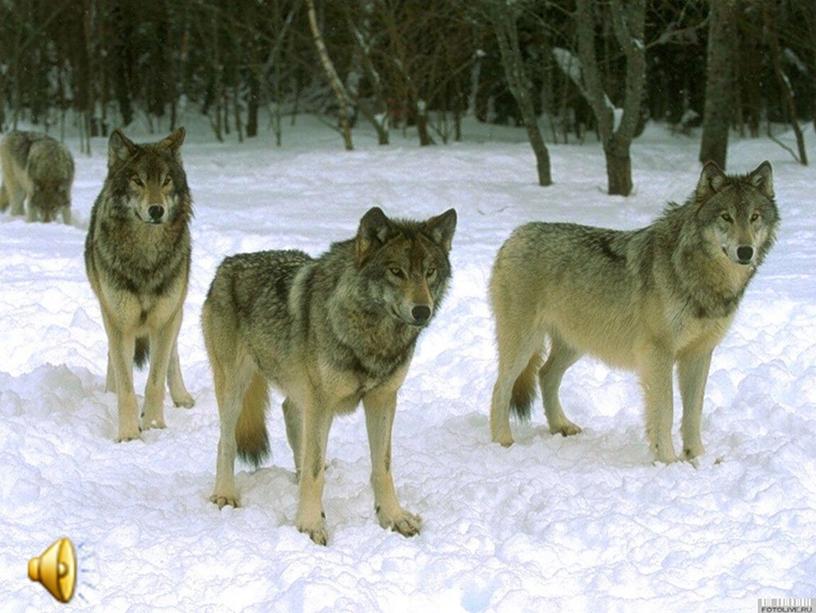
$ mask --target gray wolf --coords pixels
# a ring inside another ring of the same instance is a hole
[[[51,222],[60,213],[64,224],[70,224],[71,188],[74,175],[74,163],[70,152],[64,145],[46,134],[24,131],[11,131],[0,143],[0,161],[3,181],[0,187],[0,211],[5,211],[10,205],[12,215],[22,215],[27,202],[27,221]]]
[[[108,338],[107,390],[117,392],[119,423],[117,440],[124,441],[140,437],[140,426],[132,375],[133,363],[140,367],[149,354],[150,367],[145,394],[143,428],[161,428],[165,426],[163,408],[166,379],[176,406],[192,407],[193,401],[183,382],[177,348],[177,337],[182,319],[182,308],[187,291],[191,254],[191,242],[188,224],[192,215],[192,201],[180,155],[185,132],[180,128],[158,143],[135,144],[117,129],[110,135],[108,150],[108,172],[100,194],[94,204],[85,245],[86,270],[92,288],[100,303],[103,322]]]
[[[509,422],[510,409],[522,419],[528,417],[538,379],[550,432],[573,435],[582,430],[565,416],[557,394],[564,372],[583,354],[593,355],[612,366],[637,371],[645,396],[646,434],[655,458],[662,463],[678,460],[672,442],[672,370],[676,363],[683,408],[682,426],[683,458],[691,460],[704,452],[700,434],[701,411],[712,352],[727,331],[746,288],[774,242],[779,218],[774,198],[771,166],[767,161],[745,176],[727,176],[711,161],[704,166],[694,193],[684,205],[671,204],[653,224],[635,231],[620,231],[561,223],[529,223],[517,228],[498,251],[492,272],[490,292],[498,349],[498,376],[493,390],[490,420],[492,440],[507,446],[513,443]],[[550,347],[545,363],[540,358],[548,338]]]
[[[269,451],[264,415],[268,404],[268,383],[282,391],[287,438],[292,449],[299,482],[298,529],[320,545],[328,543],[322,503],[326,442],[334,414],[351,412],[363,401],[372,462],[371,482],[374,490],[376,516],[381,526],[411,537],[420,531],[421,519],[400,506],[391,474],[391,434],[398,391],[405,378],[419,334],[429,324],[443,300],[452,271],[448,258],[457,217],[453,209],[422,222],[390,219],[376,206],[363,215],[355,238],[332,244],[328,252],[315,259],[300,251],[268,251],[227,257],[219,266],[202,309],[203,334],[213,372],[220,419],[216,480],[211,500],[220,507],[239,504],[233,477],[236,452],[257,466]]]

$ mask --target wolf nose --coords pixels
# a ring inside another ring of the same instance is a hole
[[[749,246],[739,246],[737,249],[737,256],[740,261],[745,263],[749,262],[752,258],[754,253],[754,249]]]
[[[152,220],[159,220],[163,216],[164,212],[164,208],[159,205],[153,205],[149,207],[148,212]]]
[[[424,305],[419,305],[413,307],[411,312],[412,316],[417,323],[424,323],[430,318],[431,314],[431,307]]]

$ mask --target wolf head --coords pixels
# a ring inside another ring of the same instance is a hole
[[[696,213],[703,229],[704,239],[713,252],[723,254],[735,264],[758,266],[773,243],[779,218],[774,198],[772,167],[768,161],[764,161],[751,173],[741,176],[728,176],[713,162],[705,163],[695,193]]]
[[[54,220],[59,213],[71,205],[70,192],[70,182],[66,181],[38,181],[34,180],[32,183],[32,190],[29,203],[29,206],[38,211],[43,222],[50,222]]]
[[[158,143],[138,144],[131,141],[118,128],[110,136],[108,150],[108,183],[116,214],[147,224],[161,225],[175,221],[180,217],[186,222],[191,214],[191,205],[189,191],[180,155],[180,149],[185,137],[185,129],[179,128]]]
[[[356,266],[366,286],[366,293],[398,320],[413,326],[424,326],[430,321],[446,290],[451,271],[448,255],[450,251],[457,218],[455,210],[451,209],[440,215],[421,222],[389,219],[379,207],[373,207],[362,217],[355,241]]]
[[[60,143],[49,137],[37,135],[37,139],[32,142],[28,153],[27,166],[32,189],[28,206],[37,211],[42,221],[47,222],[54,220],[57,215],[71,206],[71,188],[74,172],[74,164],[69,152]]]

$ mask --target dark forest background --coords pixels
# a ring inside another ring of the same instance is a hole
[[[375,127],[382,145],[389,142],[389,130],[412,125],[422,146],[460,139],[462,118],[469,115],[483,122],[526,126],[538,159],[540,183],[549,183],[546,144],[599,139],[611,165],[628,165],[628,144],[649,119],[662,121],[680,134],[702,125],[701,159],[714,159],[724,166],[728,131],[766,139],[780,123],[793,125],[802,139],[799,123],[816,123],[816,0],[560,0],[231,0],[0,0],[0,127],[5,131],[24,121],[49,130],[69,121],[86,137],[105,135],[140,118],[151,126],[176,127],[182,111],[207,115],[215,138],[244,140],[270,129],[281,143],[283,123],[304,112],[319,114],[344,134],[347,149],[353,147],[353,127],[363,121]],[[625,182],[616,185],[610,173],[610,192],[627,193]],[[706,129],[718,145],[705,152]],[[790,154],[805,163],[804,147]]]

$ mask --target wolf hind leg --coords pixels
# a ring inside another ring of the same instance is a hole
[[[105,391],[108,392],[116,393],[116,380],[115,373],[109,351],[107,357],[106,380]]]
[[[291,399],[287,397],[282,403],[282,407],[285,423],[287,440],[292,451],[293,455],[296,472],[296,478],[299,482],[301,471],[301,462],[302,430],[303,426],[302,413],[299,407],[297,407]]]
[[[244,397],[256,372],[253,366],[243,359],[244,364],[232,363],[228,369],[213,363],[214,383],[219,412],[220,434],[217,451],[216,481],[210,500],[220,508],[226,505],[235,507],[239,506],[239,499],[235,485],[234,472],[235,459],[238,451],[236,431],[243,407]]]
[[[3,176],[3,183],[0,189],[0,210],[4,211],[10,207],[10,214],[16,216],[25,214],[24,205],[26,196],[25,191],[14,177],[14,170],[8,171],[4,169]]]
[[[506,447],[514,444],[509,422],[512,400],[518,401],[522,398],[529,404],[532,400],[529,391],[520,389],[522,386],[530,387],[530,378],[525,376],[525,367],[530,367],[532,360],[540,360],[537,355],[543,340],[536,334],[528,330],[499,330],[497,335],[498,339],[498,372],[492,395],[490,419],[491,439]],[[523,419],[529,416],[529,406],[512,404],[513,412]],[[497,321],[497,328],[502,324]]]
[[[192,408],[196,402],[188,391],[183,380],[178,351],[178,338],[174,340],[167,373],[167,382],[173,402],[176,407]]]
[[[692,460],[704,453],[704,448],[701,438],[701,417],[705,386],[709,371],[711,356],[711,350],[683,356],[678,360],[678,378],[683,406],[682,429],[684,459]]]
[[[7,186],[4,181],[0,185],[0,212],[4,212],[8,209],[10,202]]]
[[[213,374],[214,387],[219,415],[220,436],[218,440],[215,485],[210,500],[220,508],[226,505],[237,507],[239,503],[234,476],[235,459],[238,449],[236,438],[237,424],[243,408],[243,399],[254,373],[254,366],[246,355],[240,351],[236,325],[228,308],[215,310],[208,297],[202,308],[202,329],[209,360]]]
[[[548,358],[538,373],[544,407],[550,433],[554,434],[559,433],[563,436],[568,436],[580,433],[582,429],[567,418],[560,403],[559,390],[563,376],[567,369],[575,363],[581,356],[580,352],[568,344],[557,334],[551,334],[551,347]]]

